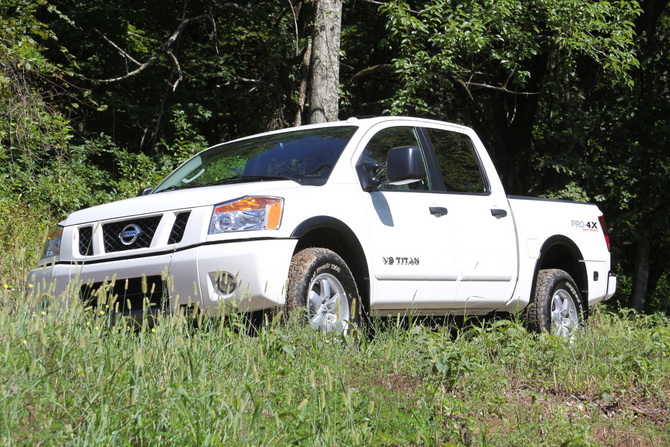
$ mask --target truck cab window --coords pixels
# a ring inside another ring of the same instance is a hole
[[[470,193],[485,193],[487,189],[480,169],[480,165],[471,140],[467,135],[455,132],[428,128],[427,132],[432,143],[442,174],[447,192]]]
[[[414,127],[393,127],[384,129],[375,134],[365,147],[362,158],[380,165],[385,163],[389,150],[396,147],[407,146],[412,146],[421,147],[416,136]],[[402,185],[396,185],[382,184],[378,189],[385,190],[418,191],[427,191],[430,189],[427,175],[426,165],[424,156],[423,163],[424,176],[422,180],[408,184]],[[385,168],[381,168],[377,174],[377,178],[383,182],[386,180],[386,172]]]

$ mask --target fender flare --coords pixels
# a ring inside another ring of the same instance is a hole
[[[297,226],[292,232],[290,237],[301,240],[311,232],[315,231],[322,230],[324,236],[327,240],[324,239],[324,248],[330,248],[337,252],[347,263],[353,274],[358,284],[360,294],[365,306],[369,305],[370,295],[370,277],[366,254],[361,243],[355,233],[347,224],[336,218],[329,216],[320,215],[308,218]],[[299,242],[296,246],[296,252],[306,247]]]
[[[582,297],[585,303],[588,303],[588,287],[589,283],[585,266],[583,262],[584,258],[579,248],[575,242],[566,236],[560,235],[554,235],[545,240],[540,250],[540,255],[537,260],[533,277],[532,296],[534,296],[537,276],[540,270],[548,268],[559,268],[568,272],[573,278],[581,292],[584,296]],[[571,255],[569,261],[563,261],[560,257],[554,258],[558,250],[566,251]]]

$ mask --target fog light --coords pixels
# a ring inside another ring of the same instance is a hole
[[[216,281],[216,286],[220,294],[228,295],[232,294],[236,290],[237,284],[236,277],[228,272],[217,272]]]

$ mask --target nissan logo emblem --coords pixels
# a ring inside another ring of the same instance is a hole
[[[121,243],[127,246],[132,245],[137,239],[142,232],[140,228],[135,224],[129,224],[120,232],[118,236]]]

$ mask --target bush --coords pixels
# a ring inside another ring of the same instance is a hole
[[[20,198],[14,199],[0,198],[0,286],[7,290],[20,291],[24,289],[28,270],[35,267],[41,253],[41,244],[50,225],[50,215],[43,209],[27,206]]]

